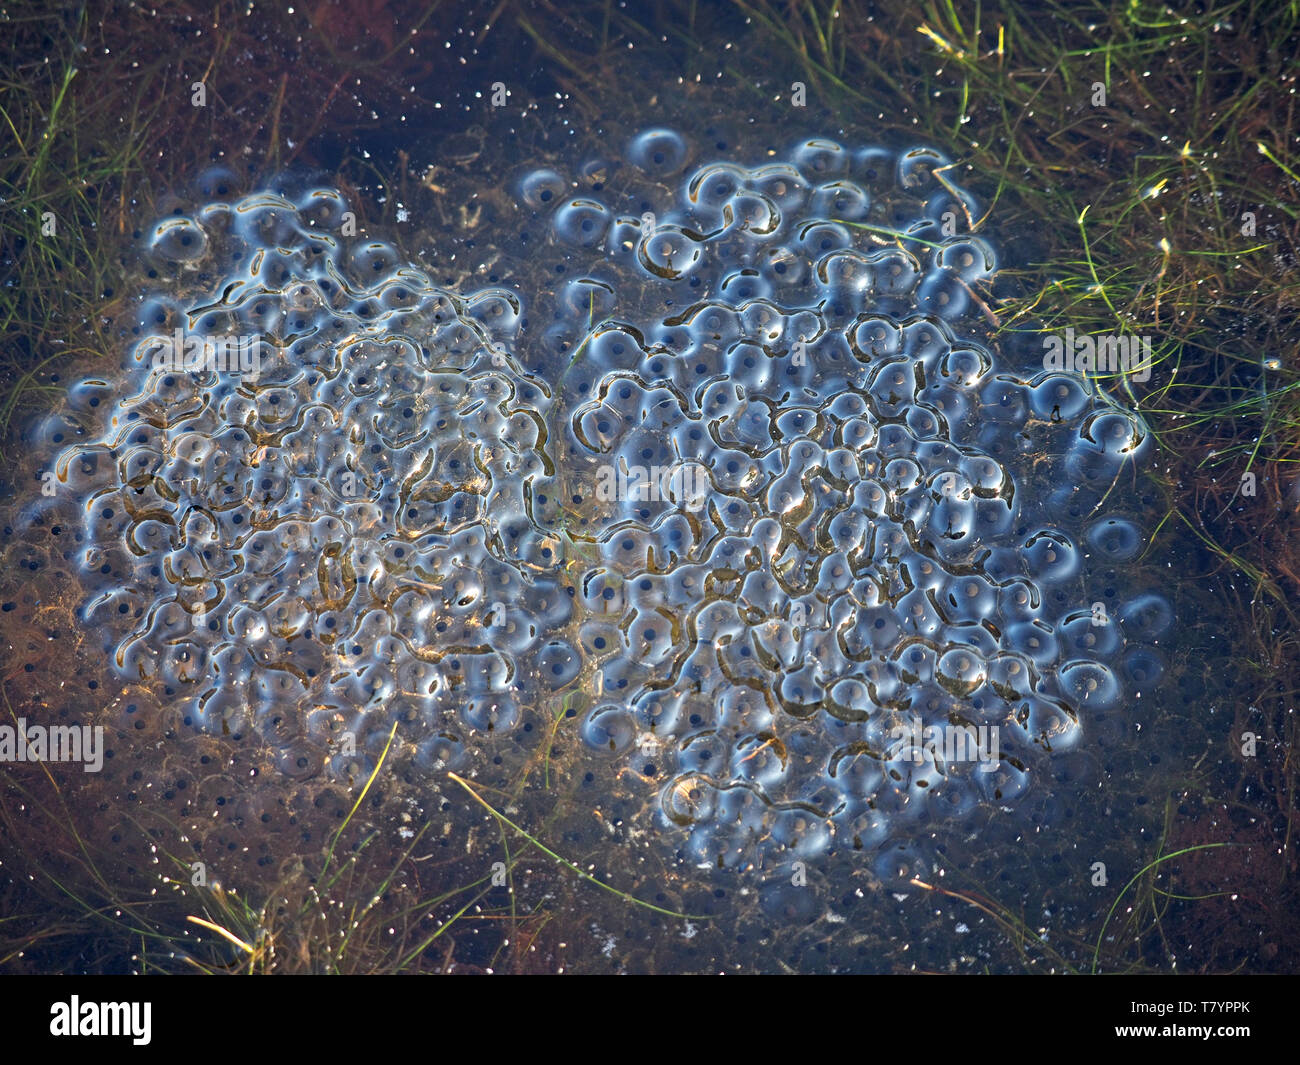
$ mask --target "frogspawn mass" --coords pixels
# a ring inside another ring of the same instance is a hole
[[[82,623],[102,636],[116,671],[183,706],[186,725],[219,736],[254,732],[274,748],[284,774],[364,780],[397,725],[396,758],[432,773],[469,767],[500,748],[531,706],[580,690],[588,697],[574,727],[608,769],[653,794],[661,832],[690,861],[725,867],[895,844],[925,824],[1014,803],[1060,750],[1076,745],[1164,669],[1157,644],[1173,620],[1166,600],[1121,578],[1141,541],[1117,483],[1148,447],[1140,421],[1103,400],[1081,377],[1007,362],[983,336],[996,252],[972,230],[977,208],[937,151],[860,149],[814,138],[745,166],[663,127],[632,136],[623,154],[520,170],[477,244],[495,249],[491,283],[443,282],[379,239],[345,236],[348,205],[337,190],[287,180],[249,195],[209,180],[201,206],[162,219],[146,240],[156,291],[142,301],[126,369],[72,387],[69,414],[46,427],[59,492],[36,507],[78,506]]]

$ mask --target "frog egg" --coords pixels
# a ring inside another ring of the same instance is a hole
[[[136,364],[150,366],[157,365],[156,354],[167,344],[173,344],[176,330],[182,330],[182,343],[187,339],[184,332],[188,324],[188,313],[179,301],[161,295],[143,300],[136,314],[133,332],[140,336],[140,342],[135,348],[133,357]],[[174,349],[167,351],[171,357],[168,362],[169,366],[173,364],[177,354]]]
[[[1131,416],[1118,412],[1101,412],[1087,419],[1080,429],[1080,439],[1085,440],[1103,450],[1107,455],[1118,458],[1131,456],[1143,443],[1145,436]]]
[[[840,794],[859,799],[870,799],[884,782],[884,771],[880,756],[862,742],[841,747],[833,753],[828,761],[826,774],[829,781]]]
[[[840,225],[836,222],[814,221],[805,223],[794,230],[794,245],[812,259],[817,259],[841,248],[853,247],[853,235],[848,226]]]
[[[1086,655],[1099,658],[1112,658],[1121,647],[1122,641],[1118,626],[1109,617],[1090,608],[1076,611],[1066,615],[1057,625],[1057,631],[1066,655]]]
[[[982,796],[974,775],[984,769],[984,764],[971,766],[956,767],[949,765],[947,774],[931,789],[928,801],[935,817],[958,820],[968,817],[982,801]]]
[[[661,225],[652,232],[644,235],[637,247],[637,258],[642,267],[653,276],[669,280],[677,280],[689,274],[701,261],[703,253],[700,243],[679,227],[666,225]]]
[[[986,437],[1006,436],[1006,425],[1022,426],[1029,416],[1029,390],[1019,383],[996,375],[987,380],[980,392],[980,416],[987,423],[979,436],[981,445]],[[997,449],[989,448],[990,453],[997,454]]]
[[[1080,381],[1073,376],[1061,374],[1051,374],[1042,378],[1033,388],[1031,394],[1031,408],[1039,418],[1056,422],[1074,420],[1089,406],[1090,398]]]
[[[976,237],[967,237],[947,242],[935,253],[934,265],[951,273],[969,285],[990,278],[997,269],[996,255],[986,242]]]
[[[526,205],[538,211],[556,207],[569,187],[564,178],[555,170],[544,168],[527,172],[518,181],[518,195]]]
[[[1051,626],[1038,619],[1033,619],[1013,624],[1008,627],[1006,634],[1008,645],[1014,650],[1025,656],[1041,670],[1052,666],[1057,660],[1060,650],[1059,641]]]
[[[1066,698],[1082,712],[1089,710],[1109,710],[1117,707],[1121,694],[1120,687],[1111,670],[1101,663],[1088,661],[1069,662],[1060,668],[1059,677],[1062,691]]]
[[[1015,753],[1010,760],[1004,757],[1002,765],[1016,765],[1021,751],[1034,747],[1049,751],[1070,746],[1077,738],[1079,731],[1077,717],[1072,709],[1057,699],[1035,694],[1016,704],[1011,719],[1005,723],[1003,730],[1005,741]],[[990,771],[995,776],[999,774],[995,769]]]
[[[1118,611],[1118,616],[1127,637],[1131,640],[1154,644],[1171,629],[1174,619],[1173,611],[1167,599],[1157,593],[1149,592],[1137,596],[1125,603]]]
[[[990,688],[1007,702],[1016,702],[1025,698],[1032,693],[1038,682],[1038,673],[1026,656],[1010,652],[1000,652],[989,660],[987,680]]]
[[[426,771],[443,772],[447,771],[464,772],[470,762],[469,752],[462,738],[455,732],[441,732],[417,741],[414,762]]]
[[[996,614],[998,599],[998,589],[988,581],[978,577],[963,577],[947,581],[936,597],[947,620],[953,624],[969,623],[978,624]]]
[[[847,174],[852,161],[850,153],[841,145],[831,140],[813,138],[797,146],[793,154],[793,162],[804,175],[823,179],[839,177]]]
[[[661,808],[665,817],[675,825],[683,827],[712,820],[717,802],[717,788],[711,779],[705,775],[697,773],[685,773],[671,779],[661,791]]]
[[[905,297],[913,292],[921,275],[921,269],[918,260],[909,252],[899,249],[886,249],[872,254],[867,257],[873,269],[874,291],[881,297]]]
[[[686,186],[684,199],[687,207],[700,213],[701,217],[717,222],[722,220],[724,210],[745,186],[748,180],[748,174],[743,168],[729,164],[718,163],[706,166],[695,172]]]
[[[204,258],[208,250],[208,241],[206,233],[192,218],[176,217],[164,221],[154,228],[148,246],[150,254],[159,262],[172,263],[194,263]]]
[[[839,432],[839,443],[844,447],[856,453],[861,452],[873,447],[877,440],[877,428],[874,419],[869,417],[855,417],[845,421]],[[878,493],[880,486],[874,486]]]
[[[879,417],[892,419],[908,413],[908,409],[916,402],[915,392],[918,384],[913,363],[905,357],[877,355],[873,349],[874,363],[869,379],[869,389],[875,401],[874,408]],[[858,331],[860,341],[863,330],[861,326]]]
[[[917,305],[923,310],[945,319],[955,319],[965,314],[971,305],[971,294],[968,282],[954,271],[934,270],[921,283],[917,292]]]
[[[1110,517],[1098,521],[1089,526],[1085,534],[1086,541],[1092,548],[1111,560],[1118,562],[1127,562],[1137,557],[1143,546],[1141,531],[1135,523],[1126,519]]]
[[[912,889],[914,880],[928,881],[932,873],[932,863],[918,843],[910,840],[892,841],[882,848],[872,863],[872,869],[876,876],[888,886],[898,889]]]
[[[992,360],[987,352],[976,346],[952,346],[939,361],[939,376],[953,388],[975,392],[988,379],[992,368]],[[999,388],[995,395],[995,404],[1000,407],[1014,402],[1015,391],[1006,389],[1006,382],[999,382]],[[1010,397],[1004,404],[1003,396]]]
[[[1029,791],[1032,783],[1028,768],[1004,756],[999,762],[977,767],[973,777],[986,802],[996,803],[1000,805],[1010,804],[1020,799]]]
[[[1009,497],[1012,493],[1011,479],[1007,470],[991,457],[976,455],[964,455],[959,463],[959,469],[971,484],[973,493],[980,497]]]
[[[615,326],[599,328],[594,334],[586,349],[588,356],[596,366],[602,369],[609,370],[632,367],[639,363],[644,353],[637,338],[622,328]]]
[[[512,338],[519,328],[523,310],[522,301],[512,292],[506,289],[494,288],[475,293],[465,302],[463,314],[467,318],[481,323],[486,333],[495,338]]]
[[[1057,530],[1041,530],[1027,538],[1021,551],[1028,571],[1039,584],[1069,580],[1078,574],[1081,561],[1079,551],[1067,537]]]
[[[268,248],[280,247],[292,243],[299,234],[296,208],[290,200],[271,192],[259,192],[242,198],[234,204],[231,216],[234,235],[243,243]]]
[[[1124,656],[1123,665],[1124,672],[1136,690],[1140,690],[1158,684],[1164,676],[1167,669],[1166,659],[1157,648],[1135,647],[1128,650]]]
[[[509,732],[514,730],[521,718],[520,708],[516,700],[504,694],[477,695],[465,701],[460,712],[461,718],[469,728],[482,732]]]
[[[783,218],[780,209],[773,201],[759,193],[749,191],[736,194],[729,203],[729,210],[723,215],[731,220],[729,228],[754,240],[764,240],[775,235],[782,225]]]
[[[959,698],[966,697],[982,686],[987,678],[987,665],[977,654],[962,648],[948,650],[938,661],[935,679],[943,688]]]
[[[558,239],[568,244],[581,247],[594,247],[600,245],[604,240],[612,219],[609,211],[601,202],[588,198],[578,198],[567,201],[555,214],[552,221],[553,231]]]
[[[674,131],[664,128],[653,128],[640,133],[632,139],[627,148],[627,158],[635,166],[650,175],[665,176],[679,172],[687,162],[689,151],[686,141]]]
[[[383,241],[369,241],[354,248],[348,257],[348,266],[356,280],[364,280],[368,284],[373,284],[389,277],[400,265],[399,253],[394,245]]]
[[[940,412],[921,403],[909,407],[905,415],[906,423],[913,436],[918,440],[947,439],[950,434],[948,421]]]
[[[308,227],[330,233],[336,231],[343,225],[348,208],[348,203],[344,196],[336,190],[326,187],[317,187],[306,191],[295,200],[296,208],[303,223]]]
[[[759,903],[764,915],[784,927],[796,927],[810,924],[816,920],[822,911],[818,892],[805,886],[792,885],[793,873],[783,871],[782,878],[778,878],[760,890]]]
[[[717,772],[725,765],[727,757],[727,739],[711,729],[702,729],[688,734],[677,747],[675,760],[678,767],[683,770],[695,770],[705,773]],[[687,719],[688,723],[696,715],[689,715]],[[681,712],[685,715],[685,706]]]
[[[778,787],[785,778],[788,770],[790,755],[782,741],[774,733],[761,732],[739,740],[732,746],[730,772],[733,780],[750,782],[766,792]]]
[[[649,732],[654,738],[664,737],[666,742],[671,738],[682,720],[682,698],[678,693],[648,689],[639,694],[632,703],[630,708],[642,734]]]
[[[818,216],[845,221],[860,221],[868,217],[871,206],[871,200],[866,190],[851,181],[841,180],[822,185],[814,191],[811,201],[811,212]]]
[[[862,313],[875,286],[876,266],[864,253],[851,249],[829,252],[818,260],[814,275],[820,292],[840,316]]]
[[[582,277],[567,282],[563,288],[559,301],[560,310],[567,315],[575,316],[581,324],[600,322],[614,309],[616,297],[612,283],[599,277]],[[511,294],[511,301],[516,310],[517,319],[520,301]]]
[[[772,295],[773,287],[770,281],[753,268],[744,268],[724,276],[719,284],[719,294],[735,304],[742,304],[748,301],[767,299]]]
[[[230,168],[218,165],[207,168],[201,173],[195,183],[196,190],[205,200],[221,202],[228,201],[239,195],[241,180]]]
[[[831,831],[827,820],[801,808],[794,808],[777,811],[772,818],[771,837],[774,842],[785,847],[792,856],[804,859],[815,859],[828,851],[831,841]]]
[[[926,148],[917,148],[900,155],[897,166],[896,179],[901,188],[913,191],[926,191],[941,187],[935,173],[951,166],[951,162],[937,150]]]
[[[1111,479],[1125,462],[1138,461],[1149,448],[1147,436],[1132,416],[1116,411],[1103,411],[1091,415],[1078,429],[1076,445],[1067,454],[1067,468],[1071,476],[1084,483]]]

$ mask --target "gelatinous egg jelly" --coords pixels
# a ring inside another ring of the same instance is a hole
[[[1082,379],[1003,363],[979,331],[996,253],[969,225],[979,215],[936,151],[859,150],[813,139],[755,165],[705,157],[671,129],[636,135],[621,158],[520,172],[512,215],[500,218],[501,283],[473,291],[438,283],[385,242],[340,235],[346,202],[327,187],[220,199],[158,224],[149,242],[162,290],[142,304],[127,374],[78,384],[72,417],[47,426],[48,438],[66,437],[56,475],[83,508],[84,623],[106,634],[116,669],[183,702],[190,725],[218,734],[252,729],[282,750],[285,773],[355,775],[381,750],[396,720],[417,765],[461,767],[553,693],[581,687],[592,707],[578,723],[584,741],[657,791],[661,823],[698,861],[732,866],[768,850],[813,857],[835,843],[874,849],[924,815],[962,816],[982,803],[1006,804],[1029,789],[1037,765],[1122,707],[1126,685],[1158,681],[1169,605],[1148,591],[1125,603],[1113,570],[1134,560],[1142,539],[1114,483],[1146,447],[1140,422],[1098,399]],[[505,267],[535,260],[526,284]]]

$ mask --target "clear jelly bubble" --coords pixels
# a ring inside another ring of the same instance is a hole
[[[681,135],[670,129],[656,128],[638,134],[628,145],[627,156],[631,163],[650,174],[660,175],[678,172],[685,163],[688,152],[687,142]]]

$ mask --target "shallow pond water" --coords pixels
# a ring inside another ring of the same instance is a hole
[[[1208,636],[1180,625],[1208,592],[1172,585],[1169,559],[1143,553],[1163,503],[1148,477],[1154,449],[1142,419],[1097,393],[1081,375],[1045,370],[1038,336],[993,334],[993,288],[1017,241],[966,187],[981,180],[931,147],[810,121],[737,122],[718,94],[579,131],[563,115],[489,118],[424,144],[430,162],[401,227],[356,226],[360,203],[305,169],[254,180],[221,166],[201,172],[165,218],[143,222],[137,288],[117,366],[84,375],[24,441],[53,489],[16,498],[7,555],[24,584],[6,591],[13,633],[61,632],[44,667],[47,721],[104,724],[113,757],[84,793],[98,830],[122,844],[122,880],[148,882],[165,856],[254,896],[321,853],[374,773],[358,823],[377,831],[373,860],[394,862],[417,831],[429,887],[509,873],[481,905],[501,908],[506,891],[554,916],[536,967],[611,970],[1012,968],[1021,960],[1005,929],[949,890],[996,897],[1045,938],[1089,925],[1114,899],[1095,863],[1129,877],[1160,836],[1172,767],[1209,744],[1182,701],[1188,663]],[[586,873],[658,909],[635,907],[533,852],[517,866],[505,816]],[[477,929],[458,943],[465,964],[495,964],[502,946]]]

